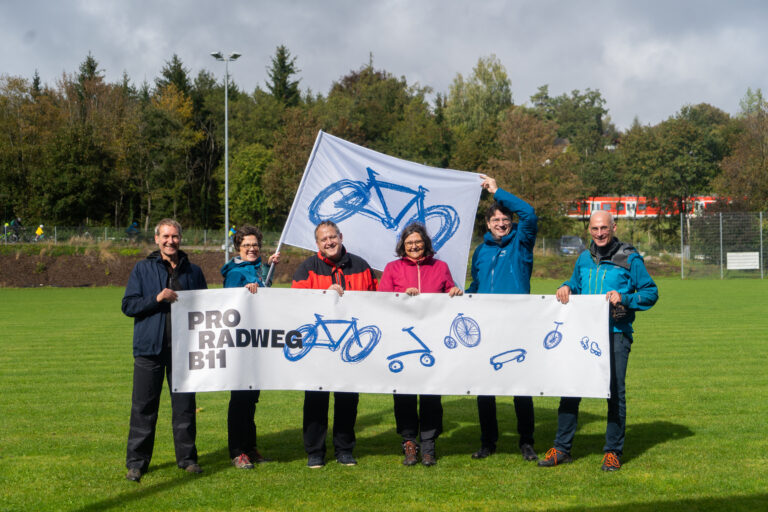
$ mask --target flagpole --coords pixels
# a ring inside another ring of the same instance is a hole
[[[318,135],[313,146],[310,156],[308,160],[301,180],[295,196],[287,219],[282,232],[276,249],[276,254],[280,251],[284,238],[286,229],[290,224],[293,218],[296,208],[296,204],[306,183],[307,172],[314,160],[319,144],[324,133],[322,130],[319,130]],[[274,261],[270,266],[265,282],[265,283],[269,283],[271,277],[274,269]]]

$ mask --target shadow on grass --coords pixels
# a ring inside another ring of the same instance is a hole
[[[746,511],[765,510],[768,503],[768,494],[758,494],[747,496],[733,496],[713,498],[688,499],[657,501],[645,503],[612,503],[610,508],[625,511],[642,512],[673,511],[677,512],[686,511],[719,511],[725,510],[732,511]],[[602,511],[606,510],[606,505],[591,507],[582,506],[562,509],[564,511]]]

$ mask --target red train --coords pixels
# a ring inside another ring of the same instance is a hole
[[[655,201],[649,200],[643,196],[599,196],[587,198],[571,204],[568,208],[567,217],[584,219],[589,217],[593,211],[600,210],[610,212],[617,218],[643,218],[656,217],[661,214],[666,216],[679,215],[679,210],[676,206],[670,211],[662,210]],[[687,199],[686,210],[696,215],[703,213],[708,207],[718,201],[716,196],[692,196]]]

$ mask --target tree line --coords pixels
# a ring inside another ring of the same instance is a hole
[[[708,104],[686,105],[666,120],[652,126],[636,122],[622,132],[611,123],[605,100],[598,90],[575,90],[555,97],[545,84],[524,103],[513,102],[512,82],[496,56],[481,57],[468,75],[457,73],[448,91],[441,93],[374,67],[372,60],[334,81],[326,95],[301,90],[297,57],[280,45],[268,65],[268,82],[250,93],[229,82],[230,203],[232,224],[250,222],[269,230],[281,230],[319,129],[380,152],[432,166],[489,173],[504,187],[530,202],[536,208],[543,236],[558,236],[569,229],[564,213],[571,202],[593,195],[645,195],[665,208],[689,211],[686,196],[716,194],[724,198],[720,209],[765,210],[768,205],[768,103],[760,90],[747,90],[736,117]],[[75,74],[64,73],[55,85],[42,85],[37,71],[31,79],[0,75],[0,208],[5,219],[15,216],[58,224],[126,226],[136,220],[146,229],[162,217],[171,216],[190,226],[212,229],[223,226],[224,163],[224,85],[205,69],[194,76],[177,55],[171,56],[154,82],[136,86],[125,73],[118,83],[107,83],[95,57],[89,53]],[[676,230],[675,222],[654,221],[659,232]]]

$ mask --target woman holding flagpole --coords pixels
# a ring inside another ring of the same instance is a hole
[[[255,408],[260,396],[260,390],[232,390],[228,410],[227,424],[228,428],[228,446],[233,465],[240,469],[254,469],[254,464],[268,461],[256,449],[256,427],[254,419]],[[257,293],[258,287],[271,286],[271,281],[265,283],[265,269],[261,264],[260,252],[263,236],[260,230],[253,226],[245,225],[238,228],[233,237],[234,248],[238,254],[221,268],[221,272],[224,277],[224,288],[246,287],[251,293]],[[279,251],[268,258],[268,264],[279,262]]]
[[[401,233],[395,249],[398,259],[387,264],[383,272],[378,288],[379,292],[398,292],[413,296],[423,293],[448,293],[451,297],[464,294],[462,289],[456,286],[447,264],[435,258],[431,239],[423,225],[419,223],[410,223]],[[422,455],[422,465],[431,466],[436,465],[435,442],[442,430],[442,422],[443,412],[440,395],[420,395],[394,394],[393,398],[397,432],[402,438],[402,447],[404,455],[403,465],[412,466],[418,462],[419,447]],[[419,436],[421,441],[421,447],[416,443]]]

